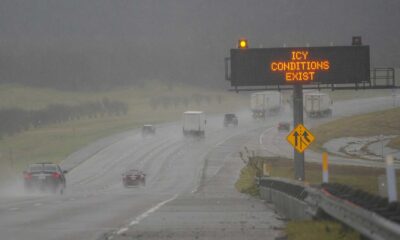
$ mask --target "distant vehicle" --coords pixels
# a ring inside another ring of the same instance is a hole
[[[228,113],[230,114],[225,114],[224,117],[224,127],[229,127],[227,126],[232,125],[236,127],[238,126],[238,119],[236,115],[234,114]]]
[[[330,117],[332,114],[331,105],[332,107],[333,102],[328,94],[324,93],[314,92],[307,92],[309,93],[304,93],[304,110],[307,116],[311,118]]]
[[[281,93],[276,91],[267,91],[265,92],[259,92],[251,94],[251,107],[252,115],[254,119],[259,119],[259,118],[263,119],[267,116],[272,115],[276,115],[281,109]]]
[[[201,111],[187,111],[183,113],[183,135],[185,136],[189,136],[204,137],[206,124],[205,113]]]
[[[39,190],[44,192],[47,191],[54,193],[58,193],[63,194],[66,187],[66,180],[65,175],[68,171],[62,171],[60,167],[56,164],[52,163],[36,163],[34,164],[30,164],[28,168],[23,172],[24,180],[24,186],[27,191]]]
[[[142,136],[145,136],[143,137],[150,135],[155,135],[155,127],[152,125],[144,125],[142,128]]]
[[[278,125],[278,131],[290,131],[290,123],[288,122],[279,122]]]
[[[144,186],[146,181],[146,174],[145,174],[141,171],[132,169],[127,171],[122,174],[122,178],[123,184],[124,187],[139,186],[139,185]]]

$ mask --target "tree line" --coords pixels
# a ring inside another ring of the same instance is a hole
[[[78,120],[86,117],[91,118],[95,118],[107,116],[115,116],[126,115],[128,112],[128,106],[126,103],[119,101],[111,100],[105,98],[101,101],[91,101],[77,105],[71,106],[63,104],[49,104],[46,108],[37,110],[26,110],[18,108],[14,108],[0,109],[0,138],[13,135],[33,128],[37,128],[48,125],[53,124],[61,123],[73,120]]]
[[[168,109],[170,107],[178,108],[176,107],[181,106],[187,107],[191,104],[196,104],[194,105],[200,106],[204,104],[209,105],[213,102],[215,102],[219,104],[221,104],[224,100],[223,96],[219,95],[215,95],[215,96],[210,95],[198,94],[197,93],[190,96],[158,96],[150,98],[150,102],[149,103],[152,109],[156,110],[160,108]]]

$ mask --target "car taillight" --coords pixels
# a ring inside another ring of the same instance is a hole
[[[32,174],[28,173],[24,173],[24,179],[28,179],[26,180],[32,179]]]
[[[52,175],[52,177],[57,179],[60,178],[61,174],[57,172],[54,172]]]

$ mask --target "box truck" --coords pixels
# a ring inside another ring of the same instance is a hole
[[[184,136],[193,136],[204,137],[205,133],[206,122],[205,113],[201,111],[187,111],[183,113],[183,132]]]

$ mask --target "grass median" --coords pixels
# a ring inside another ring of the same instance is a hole
[[[313,151],[325,151],[323,145],[330,140],[337,138],[348,137],[363,137],[385,135],[400,135],[400,108],[396,108],[387,110],[364,114],[340,119],[327,123],[311,129],[311,130],[314,135],[316,140],[310,147]],[[400,149],[400,137],[396,137],[387,145],[393,148]]]

